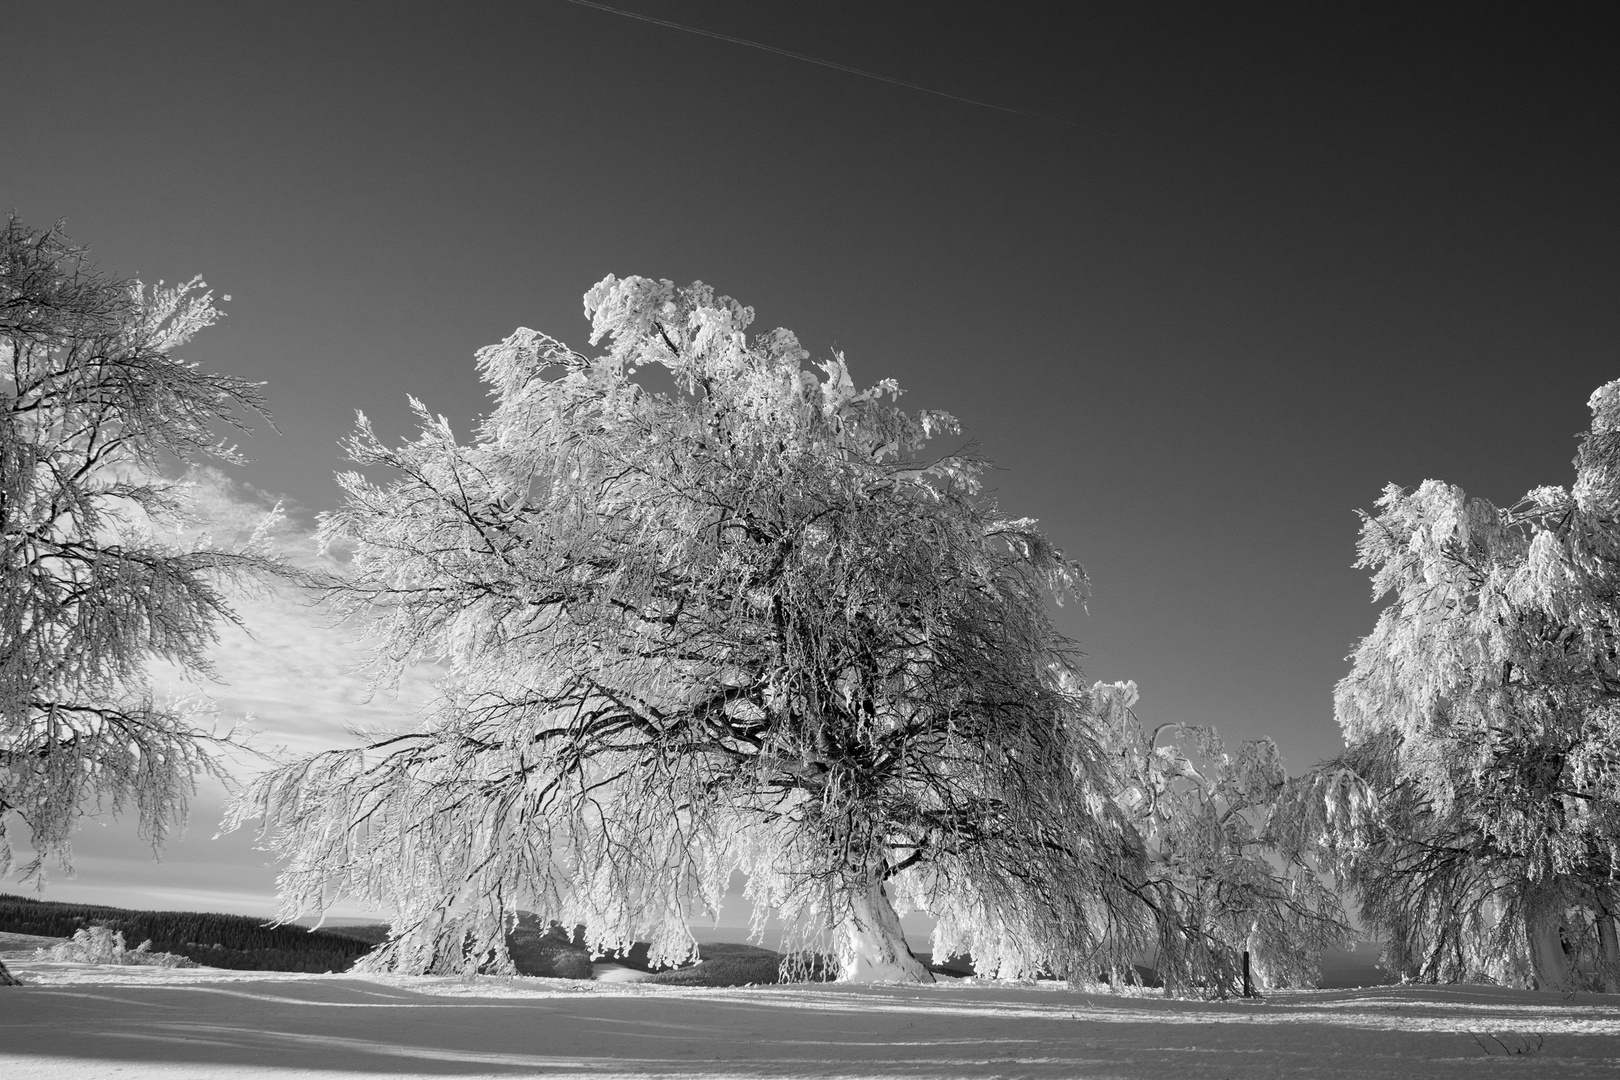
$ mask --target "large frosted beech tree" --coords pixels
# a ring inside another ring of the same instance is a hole
[[[397,911],[393,938],[370,962],[412,972],[502,968],[512,913],[524,907],[584,925],[597,948],[650,940],[654,960],[689,956],[688,920],[718,908],[734,871],[744,872],[756,919],[780,914],[804,945],[832,948],[844,979],[929,979],[906,948],[897,913],[918,906],[937,915],[936,953],[972,953],[985,972],[1094,972],[1141,945],[1121,921],[1138,860],[1111,805],[1111,774],[1087,731],[1088,696],[1072,693],[1072,646],[1048,623],[1047,602],[1081,588],[1084,576],[1027,520],[1006,520],[979,493],[977,464],[957,454],[926,455],[929,438],[956,430],[949,415],[900,411],[892,381],[858,391],[839,355],[810,371],[792,333],[745,336],[753,312],[705,287],[609,276],[586,295],[594,359],[526,328],[476,356],[495,405],[467,443],[417,402],[421,434],[391,447],[362,419],[348,450],[365,472],[340,477],[348,498],[322,525],[326,542],[351,553],[350,574],[333,599],[374,634],[377,674],[385,681],[422,657],[445,665],[439,699],[420,727],[293,763],[258,780],[237,819],[262,818],[268,843],[287,860],[281,881],[287,913],[321,909],[343,895]]]
[[[1572,488],[1542,487],[1505,510],[1435,480],[1408,491],[1390,486],[1361,531],[1359,565],[1372,569],[1375,595],[1389,598],[1373,632],[1355,647],[1352,670],[1336,690],[1336,712],[1348,743],[1341,765],[1359,791],[1359,806],[1345,802],[1331,843],[1360,899],[1364,917],[1389,943],[1390,962],[1409,979],[1448,981],[1485,975],[1500,981],[1566,990],[1585,984],[1620,990],[1616,851],[1620,851],[1620,383],[1610,383],[1592,394],[1593,425],[1579,445]]]
[[[105,278],[58,231],[36,231],[11,218],[0,233],[0,875],[14,861],[6,830],[15,813],[27,827],[36,856],[29,873],[50,857],[69,863],[73,830],[84,812],[136,809],[140,832],[156,846],[181,822],[196,774],[213,769],[220,745],[202,703],[156,699],[147,670],[153,661],[164,661],[195,677],[206,677],[217,623],[235,618],[222,589],[225,581],[277,570],[257,549],[218,550],[204,540],[181,543],[172,529],[184,518],[185,486],[161,480],[162,472],[201,456],[231,459],[215,428],[242,427],[240,413],[263,411],[258,386],[176,359],[171,353],[220,317],[201,281],[151,289]]]

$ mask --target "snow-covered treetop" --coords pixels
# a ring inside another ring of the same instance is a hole
[[[592,324],[591,345],[608,342],[606,353],[589,360],[544,333],[524,328],[477,354],[478,369],[500,404],[488,423],[509,433],[522,430],[533,408],[559,409],[586,396],[602,398],[603,422],[643,423],[654,399],[626,376],[647,365],[665,368],[682,390],[696,398],[713,435],[753,444],[764,442],[781,454],[820,452],[830,444],[874,462],[893,461],[920,448],[930,437],[958,430],[954,417],[934,410],[911,414],[881,405],[901,394],[893,379],[857,391],[842,353],[820,363],[821,377],[801,366],[810,356],[791,331],[780,329],[748,339],[754,311],[698,282],[686,287],[635,276],[620,279],[610,274],[585,294],[585,311]],[[958,460],[943,466],[958,482],[970,483],[977,470]]]

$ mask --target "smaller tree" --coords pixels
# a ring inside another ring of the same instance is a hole
[[[206,372],[171,353],[221,316],[201,280],[158,288],[108,280],[58,231],[34,231],[12,218],[0,234],[0,875],[13,866],[7,826],[12,811],[27,825],[36,857],[24,870],[33,875],[50,856],[69,866],[73,828],[85,812],[136,809],[140,833],[157,848],[183,818],[197,774],[217,770],[216,754],[224,741],[203,725],[207,709],[198,701],[161,701],[154,694],[148,665],[164,660],[196,679],[212,673],[207,654],[220,620],[237,621],[222,590],[224,583],[284,570],[252,541],[240,550],[218,550],[205,536],[186,542],[164,540],[160,531],[183,522],[186,488],[161,474],[197,456],[236,460],[215,434],[217,424],[245,430],[238,411],[265,413],[258,384]]]
[[[1147,731],[1135,716],[1136,685],[1096,683],[1091,696],[1100,740],[1120,771],[1117,802],[1142,843],[1145,872],[1139,895],[1156,930],[1155,963],[1172,995],[1200,989],[1223,997],[1243,985],[1243,955],[1250,954],[1261,986],[1314,986],[1319,980],[1318,960],[1321,950],[1346,943],[1349,931],[1337,893],[1329,888],[1314,858],[1314,845],[1324,819],[1313,778],[1289,779],[1276,746],[1269,738],[1246,742],[1229,755],[1214,728],[1166,723]]]

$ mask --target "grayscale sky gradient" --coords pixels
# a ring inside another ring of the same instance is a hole
[[[1358,519],[1386,484],[1441,478],[1503,503],[1542,483],[1566,483],[1589,392],[1620,373],[1620,76],[1603,5],[815,2],[616,0],[617,6],[1069,123],[997,111],[556,0],[507,4],[8,4],[0,21],[9,44],[0,73],[0,204],[37,226],[61,219],[111,273],[173,279],[201,273],[233,302],[184,355],[267,384],[280,432],[254,436],[239,481],[292,500],[307,518],[334,503],[338,447],[357,407],[404,436],[408,393],[465,428],[484,405],[471,354],[523,324],[585,346],[580,294],[608,272],[705,281],[755,307],[760,330],[786,325],[817,355],[842,348],[859,383],[896,377],[912,406],[950,409],[998,471],[992,481],[1006,511],[1035,517],[1093,576],[1090,611],[1062,610],[1091,678],[1137,680],[1144,720],[1214,723],[1230,741],[1272,735],[1296,770],[1337,751],[1331,689],[1375,615],[1365,574],[1351,568]],[[86,834],[79,882],[53,881],[47,896],[177,906],[267,910],[269,873],[241,835],[210,842],[219,800],[205,791],[191,837],[153,867],[116,824]],[[358,700],[343,667],[299,668],[313,637],[268,629],[225,698],[301,746],[339,741]]]

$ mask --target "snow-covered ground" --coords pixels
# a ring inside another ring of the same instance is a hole
[[[1016,1077],[1419,1077],[1604,1077],[1620,1076],[1620,997],[1547,995],[1485,987],[1401,988],[1275,993],[1262,1002],[1198,1003],[1080,992],[1061,984],[1003,985],[964,981],[928,987],[810,985],[712,989],[529,979],[330,976],[60,964],[24,959],[11,952],[6,964],[30,985],[0,989],[0,1077],[36,1080],[249,1078],[547,1077]]]

